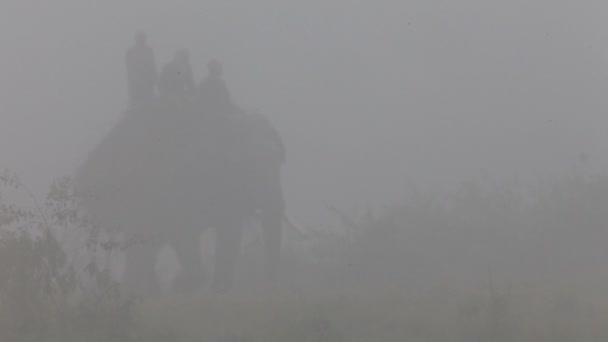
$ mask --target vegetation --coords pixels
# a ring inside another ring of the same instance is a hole
[[[99,229],[85,218],[79,209],[68,178],[60,179],[53,183],[45,201],[42,205],[30,190],[15,176],[6,171],[0,178],[3,188],[0,206],[0,341],[92,341],[125,340],[128,336],[131,305],[129,301],[121,297],[117,284],[111,280],[107,269],[102,269],[96,257],[99,247],[109,252],[115,246],[107,241],[102,241]],[[69,237],[80,236],[84,238],[82,245],[83,252],[68,258],[66,241],[60,241],[60,237]],[[26,196],[22,204],[8,203],[4,199],[7,194]]]
[[[380,210],[367,209],[351,215],[333,208],[341,223],[341,233],[315,231],[305,243],[316,258],[303,258],[286,249],[282,290],[273,292],[244,291],[218,296],[203,293],[193,298],[168,295],[161,298],[134,299],[122,297],[101,256],[120,251],[121,243],[110,240],[81,213],[67,177],[53,183],[46,199],[41,204],[18,178],[5,172],[0,179],[0,341],[388,341],[607,341],[608,300],[602,286],[607,279],[603,272],[608,200],[608,179],[575,177],[552,184],[531,187],[516,183],[501,186],[470,183],[450,195],[418,194],[400,204]]]

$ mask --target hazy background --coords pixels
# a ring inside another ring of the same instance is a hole
[[[608,5],[600,1],[507,1],[498,3],[479,0],[443,1],[339,1],[317,0],[294,2],[271,0],[245,1],[213,1],[183,0],[95,1],[73,0],[38,1],[4,0],[0,5],[0,151],[1,167],[12,168],[37,189],[45,189],[51,178],[71,173],[119,118],[127,102],[124,54],[138,28],[147,31],[160,68],[178,47],[190,47],[197,80],[204,76],[204,65],[212,56],[223,60],[226,80],[240,105],[258,108],[270,117],[285,138],[288,154],[284,182],[291,214],[299,220],[313,225],[323,220],[327,203],[347,208],[369,201],[386,204],[406,194],[410,184],[428,188],[439,188],[482,176],[499,180],[520,177],[551,177],[580,169],[581,152],[589,156],[585,172],[605,171],[608,160],[602,152],[607,144],[605,110],[608,106],[608,21],[604,20]]]

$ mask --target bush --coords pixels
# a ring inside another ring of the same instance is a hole
[[[286,250],[284,277],[294,286],[281,293],[241,293],[219,296],[151,298],[136,306],[133,299],[121,296],[118,285],[111,277],[102,256],[121,248],[120,244],[107,238],[81,211],[68,178],[56,180],[42,204],[15,176],[5,173],[0,180],[0,341],[301,341],[408,340],[465,341],[589,341],[606,340],[604,286],[606,279],[601,277],[604,260],[605,223],[608,219],[608,178],[567,179],[555,184],[530,187],[514,184],[486,188],[470,183],[450,195],[438,196],[418,194],[403,202],[380,211],[367,209],[360,214],[351,214],[332,208],[342,223],[341,230],[311,233],[308,243],[318,258],[304,259]],[[15,200],[8,204],[6,195]]]
[[[79,209],[76,198],[71,191],[71,184],[68,177],[54,181],[43,205],[15,175],[5,172],[0,178],[1,194],[22,194],[22,203],[6,203],[4,196],[0,198],[0,341],[108,341],[122,341],[128,338],[131,304],[121,296],[117,285],[109,276],[108,270],[100,266],[98,256],[100,249],[110,253],[115,244],[100,239],[100,230],[86,218]],[[75,258],[69,258],[65,249],[71,245],[77,245],[81,253]],[[81,237],[80,247],[74,237]]]

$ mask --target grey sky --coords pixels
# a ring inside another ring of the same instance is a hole
[[[70,173],[120,116],[126,102],[123,56],[137,29],[145,29],[161,63],[167,62],[175,48],[190,47],[197,80],[203,76],[205,62],[214,56],[224,61],[227,81],[237,99],[244,107],[256,107],[268,115],[283,133],[289,153],[285,184],[291,206],[299,208],[296,215],[311,223],[325,202],[347,207],[368,200],[389,201],[403,194],[408,182],[436,185],[479,176],[485,170],[500,177],[570,172],[579,152],[589,153],[592,162],[603,171],[608,159],[602,155],[608,141],[606,137],[608,26],[603,15],[608,8],[602,1],[419,1],[208,1],[88,1],[80,0],[30,1],[4,0],[0,6],[0,75],[0,144],[1,166],[15,169],[38,188],[54,177]]]

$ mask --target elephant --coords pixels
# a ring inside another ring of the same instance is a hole
[[[172,246],[182,267],[181,275],[175,285],[179,291],[189,293],[201,287],[203,274],[200,252],[200,234],[206,229],[215,229],[216,243],[212,286],[215,291],[222,292],[232,289],[244,224],[248,220],[256,216],[263,225],[265,278],[269,284],[276,283],[279,266],[282,224],[285,209],[281,185],[281,167],[285,160],[285,152],[279,133],[264,116],[235,107],[230,113],[212,113],[204,106],[186,98],[175,101],[157,99],[133,113],[126,113],[96,148],[91,152],[74,177],[75,189],[87,214],[102,227],[115,231],[123,231],[128,238],[125,251],[126,265],[123,286],[128,293],[153,294],[158,290],[154,273],[155,255],[166,242]]]

